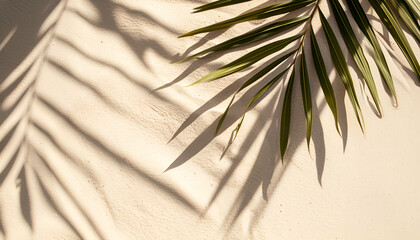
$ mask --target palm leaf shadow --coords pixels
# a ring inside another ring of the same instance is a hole
[[[85,177],[95,182],[99,181],[83,164],[87,159],[80,158],[65,145],[65,137],[43,122],[39,116],[43,116],[63,122],[74,134],[87,140],[98,152],[102,152],[108,161],[118,164],[127,171],[133,172],[138,178],[151,184],[159,191],[190,211],[199,212],[197,204],[179,190],[134,164],[139,160],[126,156],[103,142],[97,134],[85,128],[71,117],[71,113],[62,110],[62,106],[49,97],[39,93],[35,87],[43,71],[55,71],[64,77],[60,80],[79,85],[98,98],[103,103],[132,122],[137,122],[108,95],[103,94],[98,86],[93,85],[77,71],[65,64],[62,59],[52,58],[47,52],[48,48],[55,45],[66,48],[78,57],[99,65],[103,69],[108,69],[117,73],[120,78],[135,89],[151,92],[147,85],[141,83],[124,69],[85,51],[77,42],[62,36],[56,30],[58,21],[62,18],[72,16],[84,22],[87,27],[100,28],[120,35],[141,63],[148,67],[143,51],[152,50],[169,61],[172,57],[167,48],[153,39],[141,38],[117,25],[115,21],[114,9],[133,18],[153,23],[155,27],[176,35],[173,29],[145,13],[111,1],[90,1],[99,13],[101,21],[96,22],[85,16],[75,8],[68,7],[67,1],[44,0],[25,5],[24,1],[8,2],[9,6],[2,5],[0,18],[2,46],[0,53],[0,68],[1,86],[0,99],[2,103],[13,97],[13,104],[1,109],[0,120],[1,132],[5,137],[0,140],[1,153],[8,151],[7,161],[2,163],[0,175],[1,186],[13,184],[18,181],[21,190],[18,203],[12,203],[20,207],[20,212],[13,212],[15,208],[8,210],[10,214],[26,221],[22,226],[22,231],[34,231],[39,215],[34,215],[34,189],[36,185],[42,192],[46,202],[73,233],[76,238],[82,238],[86,228],[80,228],[80,223],[59,204],[59,200],[51,189],[51,184],[58,184],[59,188],[67,195],[91,230],[98,239],[107,239],[108,229],[97,223],[93,217],[91,209],[87,209],[85,203],[77,200],[73,189],[68,188],[64,183],[72,180],[62,178],[57,170],[56,159],[39,149],[39,142],[32,137],[38,136],[53,151],[59,153],[66,163],[72,166]],[[31,19],[18,16],[16,20],[10,13],[20,13],[26,14],[29,10],[38,15],[28,23],[19,19]],[[99,188],[97,192],[110,211],[111,219],[115,219],[112,206],[106,201],[108,193]],[[0,220],[0,229],[2,234],[9,231],[9,227]],[[160,94],[152,96],[162,102],[169,102],[168,98]],[[29,54],[35,49],[39,51],[40,55]],[[37,171],[43,169],[49,171]],[[47,21],[50,25],[46,26]]]

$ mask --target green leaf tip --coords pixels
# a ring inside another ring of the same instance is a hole
[[[354,110],[358,121],[361,128],[362,132],[364,132],[364,121],[362,113],[356,94],[353,83],[346,61],[342,52],[339,44],[331,27],[325,17],[321,10],[320,12],[321,23],[325,33],[330,51],[331,57],[339,75],[345,87]]]
[[[287,86],[283,102],[283,107],[281,116],[280,131],[280,149],[282,161],[283,163],[284,158],[287,148],[289,140],[290,124],[291,112],[291,108],[292,96],[294,81],[295,72],[295,68],[293,67]]]
[[[379,97],[373,77],[371,73],[370,67],[360,44],[357,39],[355,34],[345,13],[338,0],[329,0],[332,4],[333,13],[344,41],[361,73],[367,85],[375,104],[377,110],[380,117],[383,117],[382,108]]]

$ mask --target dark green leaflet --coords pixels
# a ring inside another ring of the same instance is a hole
[[[283,162],[289,139],[290,124],[291,112],[291,107],[292,95],[294,79],[295,69],[294,66],[290,77],[288,82],[284,98],[281,118],[280,133],[280,149],[281,153],[282,161]]]
[[[337,131],[341,135],[338,125],[338,120],[337,107],[335,95],[325,67],[325,65],[314,33],[311,26],[310,32],[311,40],[311,47],[312,51],[313,61],[318,77],[320,84],[324,94],[326,100],[333,114]]]
[[[309,151],[309,147],[312,129],[312,119],[313,115],[312,110],[311,91],[309,81],[308,73],[306,63],[305,53],[303,48],[302,46],[301,63],[301,71],[300,75],[301,83],[301,88],[303,103],[306,121],[307,127],[306,136],[308,149]]]
[[[330,26],[321,10],[319,10],[322,26],[324,30],[327,40],[330,51],[331,57],[336,68],[338,73],[343,81],[345,87],[348,94],[360,126],[364,133],[364,122],[362,113],[357,98],[354,88],[353,83],[346,61],[342,52],[339,44],[335,36],[333,31]]]

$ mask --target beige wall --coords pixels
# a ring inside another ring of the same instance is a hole
[[[391,41],[390,58],[400,105],[395,108],[381,81],[377,82],[385,116],[380,120],[372,109],[370,97],[360,97],[366,125],[366,135],[361,132],[342,84],[333,70],[330,75],[337,97],[343,139],[337,134],[332,117],[316,81],[311,83],[315,103],[313,136],[309,154],[304,140],[305,126],[300,91],[294,89],[291,138],[284,164],[279,160],[279,119],[281,107],[277,100],[284,95],[283,82],[276,86],[247,116],[236,141],[226,150],[227,143],[247,100],[257,89],[252,87],[233,108],[219,136],[214,137],[215,127],[232,94],[249,73],[245,71],[215,82],[185,87],[199,77],[241,55],[241,51],[233,51],[222,57],[175,65],[170,63],[190,52],[210,45],[264,23],[260,21],[242,24],[223,33],[178,39],[178,34],[238,14],[258,5],[258,1],[208,13],[190,14],[192,8],[207,1],[177,0],[142,0],[138,1],[82,0],[57,1],[1,0],[0,8],[0,239],[292,239],[418,239],[420,235],[420,182],[417,177],[420,170],[420,151],[418,140],[420,133],[420,88],[396,44]],[[367,89],[355,79],[357,94],[367,96]],[[418,44],[410,37],[410,41],[419,54]],[[376,30],[383,29],[377,21],[373,21]],[[372,67],[374,76],[379,79],[379,72]],[[309,63],[310,76],[314,74],[313,66]],[[317,38],[322,39],[324,34],[317,31]],[[320,40],[321,48],[327,49],[324,42]],[[351,74],[358,80],[357,71]]]

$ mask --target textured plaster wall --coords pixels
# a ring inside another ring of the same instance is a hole
[[[190,63],[175,65],[169,63],[191,52],[211,45],[265,23],[264,20],[241,24],[222,33],[179,39],[178,35],[192,29],[228,18],[258,6],[262,1],[255,1],[230,8],[194,15],[190,14],[192,8],[207,1],[179,0],[81,0],[57,1],[1,0],[0,8],[0,239],[302,239],[418,239],[420,219],[420,150],[418,143],[420,132],[420,88],[397,46],[386,33],[381,35],[392,50],[388,56],[395,76],[400,108],[395,108],[381,81],[377,82],[385,116],[380,120],[372,108],[369,96],[360,99],[366,125],[365,135],[361,132],[342,84],[324,53],[338,101],[342,139],[336,132],[333,118],[324,100],[317,81],[311,81],[315,106],[313,136],[309,154],[304,140],[305,125],[299,86],[294,87],[291,138],[284,164],[279,160],[279,123],[281,107],[278,103],[285,90],[282,82],[266,95],[262,101],[249,112],[236,141],[226,149],[232,132],[248,100],[258,89],[253,87],[235,104],[219,135],[214,137],[215,125],[228,103],[229,97],[252,71],[245,71],[215,82],[185,87],[205,74],[241,55],[241,51],[230,52],[222,57],[206,58]],[[360,81],[355,80],[357,94],[367,96],[367,91]],[[368,8],[367,12],[379,33],[383,27]],[[419,44],[409,37],[415,51],[419,54]],[[372,67],[374,76],[379,79],[379,72]],[[356,71],[351,71],[355,79],[361,78]],[[314,74],[313,66],[309,64],[310,77]],[[323,33],[317,31],[317,38],[323,39]],[[314,26],[319,30],[319,23],[316,19]],[[320,39],[321,48],[328,48]],[[329,13],[324,1],[322,7]]]

